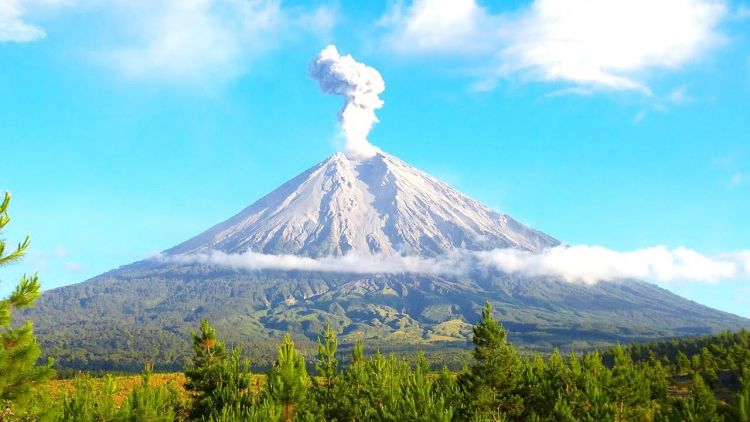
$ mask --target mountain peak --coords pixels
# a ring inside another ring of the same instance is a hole
[[[372,157],[364,159],[352,158],[343,153],[337,153],[292,179],[234,216],[199,235],[164,252],[168,254],[182,254],[214,249],[229,253],[239,253],[249,251],[271,254],[290,254],[313,257],[338,256],[350,253],[437,256],[455,249],[483,250],[508,247],[536,251],[559,244],[556,240],[484,205],[423,172],[384,152],[379,152]]]

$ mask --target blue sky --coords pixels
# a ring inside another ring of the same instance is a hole
[[[655,7],[646,1],[603,1],[600,9],[583,0],[516,2],[424,0],[397,2],[336,2],[209,0],[106,1],[90,0],[5,0],[0,8],[0,189],[12,191],[11,224],[3,237],[13,242],[30,233],[33,243],[25,262],[1,270],[0,293],[8,293],[22,272],[38,271],[46,289],[77,282],[163,250],[234,214],[280,184],[340,149],[336,116],[342,99],[321,94],[306,72],[309,61],[329,42],[379,71],[386,84],[379,121],[368,138],[373,144],[432,174],[481,201],[572,245],[594,245],[625,252],[656,246],[689,248],[711,258],[750,250],[750,7],[745,3],[702,0],[669,0]],[[704,304],[750,317],[750,276],[740,275],[703,280],[653,279],[660,285]]]

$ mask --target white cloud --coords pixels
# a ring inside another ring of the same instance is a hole
[[[127,78],[203,83],[220,81],[244,72],[253,57],[277,46],[285,40],[303,34],[327,37],[335,22],[334,10],[326,7],[308,8],[282,6],[282,0],[0,0],[0,41],[30,42],[45,37],[44,29],[26,22],[27,9],[46,10],[53,6],[66,5],[97,13],[97,20],[111,19],[105,39],[119,39],[94,55],[97,61],[103,62]]]
[[[693,250],[681,247],[670,250],[664,247],[653,247],[627,252],[618,252],[598,246],[583,246],[577,246],[552,248],[540,254],[532,254],[527,252],[509,249],[477,253],[483,265],[496,268],[506,272],[519,273],[535,276],[557,276],[569,281],[577,281],[590,284],[603,280],[634,278],[665,282],[676,281],[697,281],[710,282],[737,277],[741,270],[735,260],[730,258],[712,258],[704,256]]]
[[[730,257],[740,263],[744,267],[744,271],[746,274],[750,274],[750,249],[745,251],[741,251],[734,254],[730,255]]]
[[[721,0],[598,0],[537,0],[515,12],[493,14],[473,0],[415,0],[407,6],[399,3],[391,8],[381,22],[387,29],[386,42],[394,52],[411,55],[443,53],[475,56],[484,68],[487,80],[480,85],[491,86],[492,80],[514,76],[537,81],[570,83],[581,86],[619,90],[638,90],[649,93],[645,80],[650,71],[662,69],[674,70],[700,58],[705,52],[722,41],[718,26],[727,13],[727,6]]]
[[[493,271],[537,277],[542,276],[555,277],[570,282],[593,284],[602,281],[633,278],[659,282],[702,282],[713,283],[723,280],[750,276],[750,251],[744,251],[713,257],[709,257],[683,247],[672,249],[660,246],[625,252],[615,251],[598,246],[579,245],[554,247],[538,254],[514,249],[501,249],[477,252],[462,250],[436,258],[425,258],[409,256],[365,255],[352,254],[341,257],[312,258],[289,255],[272,255],[250,252],[239,254],[228,254],[218,251],[188,255],[170,256],[160,255],[155,258],[166,262],[211,264],[230,268],[255,270],[270,269],[358,273],[383,273],[388,274],[413,273],[453,275],[465,274],[474,271]]]
[[[400,2],[395,4],[380,21],[380,25],[394,29],[386,38],[392,49],[405,54],[416,52],[467,54],[485,51],[490,47],[482,35],[482,31],[489,30],[496,22],[488,13],[473,0],[414,0],[408,8]]]
[[[377,273],[381,274],[404,273],[449,274],[459,274],[467,269],[463,266],[458,264],[470,257],[464,252],[458,252],[453,255],[436,258],[427,258],[393,255],[361,255],[351,254],[340,257],[311,258],[292,255],[273,255],[251,252],[239,254],[229,254],[219,251],[175,256],[157,255],[155,259],[170,262],[211,264],[231,268],[257,270],[269,269],[357,273]]]
[[[138,79],[158,79],[175,82],[199,82],[223,80],[243,72],[253,57],[278,45],[282,39],[295,32],[322,34],[330,31],[335,19],[333,12],[325,8],[310,10],[283,8],[280,0],[151,0],[128,1],[119,0],[115,5],[128,31],[127,37],[133,39],[103,54],[104,60],[126,77]]]
[[[35,41],[42,38],[46,35],[43,29],[37,26],[28,23],[24,21],[25,8],[27,1],[23,0],[2,0],[0,3],[0,42],[28,42]]]
[[[78,262],[68,261],[70,262],[65,262],[63,265],[63,270],[67,272],[74,273],[79,272],[83,270],[83,266],[79,263]]]

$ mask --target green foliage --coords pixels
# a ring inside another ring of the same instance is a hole
[[[468,278],[403,274],[368,277],[362,288],[363,275],[292,271],[237,271],[199,265],[175,265],[145,261],[121,267],[86,282],[49,291],[24,315],[35,321],[35,329],[46,356],[53,356],[59,369],[137,372],[147,360],[153,362],[157,371],[178,371],[191,361],[192,351],[184,341],[201,319],[209,319],[228,344],[240,344],[255,368],[267,370],[275,359],[278,340],[287,332],[294,336],[297,348],[311,358],[316,350],[315,338],[328,321],[339,336],[339,349],[348,351],[358,339],[383,351],[413,358],[421,350],[434,362],[460,371],[467,357],[466,345],[484,301],[490,300],[507,330],[509,339],[520,351],[550,353],[555,346],[565,353],[583,351],[674,336],[692,336],[749,326],[747,320],[703,307],[647,283],[600,283],[595,286],[497,275],[478,275]],[[342,363],[348,363],[348,353],[341,357]]]
[[[407,362],[392,355],[387,357],[379,352],[367,359],[361,354],[361,348],[357,348],[352,364],[341,374],[341,382],[337,384],[326,420],[357,421],[452,421],[453,412],[440,391],[455,390],[455,382],[449,377],[438,382],[427,371],[427,362],[423,360],[412,367]]]
[[[499,420],[516,417],[522,413],[523,407],[523,400],[519,394],[520,378],[522,363],[518,352],[507,341],[506,333],[501,324],[494,319],[491,306],[488,302],[483,309],[480,322],[473,328],[473,337],[474,347],[473,356],[475,361],[468,372],[461,375],[459,381],[468,397],[466,413],[482,419]]]
[[[212,422],[280,422],[282,419],[282,407],[268,401],[264,401],[253,407],[240,408],[236,406],[228,407],[223,408],[219,414],[210,416],[208,420]]]
[[[177,391],[174,386],[165,387],[163,386],[154,387],[150,385],[150,381],[152,373],[152,365],[146,365],[142,378],[142,383],[132,391],[119,410],[118,420],[130,422],[166,422],[175,420],[179,411],[182,409],[182,404]]]
[[[75,388],[73,392],[65,397],[62,406],[50,420],[56,420],[62,422],[166,422],[178,420],[182,413],[183,405],[179,397],[179,393],[174,386],[159,386],[155,387],[150,384],[151,372],[151,367],[147,365],[142,375],[142,381],[140,385],[133,389],[121,405],[116,404],[115,396],[118,392],[118,388],[114,379],[111,375],[107,375],[98,383],[88,376],[80,375],[75,379]]]
[[[323,419],[329,420],[333,418],[335,413],[333,406],[336,396],[336,392],[340,387],[339,363],[335,355],[338,348],[338,340],[335,332],[331,329],[330,324],[326,324],[325,330],[318,338],[318,353],[315,365],[317,378],[313,378],[313,394],[316,402],[320,404]]]
[[[304,359],[295,348],[292,338],[287,334],[281,343],[277,360],[268,374],[266,390],[268,400],[281,406],[283,410],[282,417],[284,421],[292,421],[299,408],[304,405],[307,395],[307,391],[310,385],[310,380],[305,367]]]
[[[689,359],[698,361],[696,371],[688,375],[680,374],[678,366],[665,356],[651,349],[643,361],[633,357],[632,346],[617,346],[605,351],[566,356],[556,350],[549,355],[523,358],[505,338],[503,327],[495,320],[488,305],[475,331],[474,358],[459,376],[445,368],[437,373],[430,372],[431,363],[423,353],[413,361],[379,352],[367,357],[362,343],[355,344],[349,364],[339,365],[337,334],[329,325],[319,336],[315,379],[307,374],[303,357],[289,335],[281,343],[276,361],[263,382],[255,382],[238,348],[228,352],[208,322],[201,323],[199,332],[193,335],[194,364],[186,370],[187,383],[193,387],[190,410],[205,409],[205,414],[190,413],[173,388],[151,386],[151,367],[147,366],[140,384],[118,405],[115,397],[118,391],[113,378],[108,376],[96,384],[88,377],[77,377],[75,390],[67,395],[59,409],[39,409],[36,418],[0,413],[0,420],[123,421],[176,421],[180,420],[301,422],[306,421],[443,421],[511,421],[540,422],[565,421],[694,422],[747,421],[750,371],[750,352],[729,341],[725,346],[701,345]],[[717,374],[717,390],[705,382],[702,373]],[[743,339],[743,334],[730,338]],[[695,339],[685,339],[687,345]]]
[[[190,414],[196,418],[217,417],[229,411],[239,413],[245,412],[252,405],[253,397],[252,390],[253,380],[248,360],[242,358],[240,349],[235,349],[228,354],[223,343],[217,340],[215,329],[204,319],[200,325],[200,331],[192,334],[194,355],[191,366],[185,370],[186,382],[186,390],[193,392],[194,396]]]
[[[30,417],[35,413],[35,402],[41,401],[36,392],[37,386],[51,378],[55,374],[52,369],[53,361],[49,358],[46,365],[38,366],[37,362],[42,352],[34,336],[32,322],[28,321],[17,327],[13,327],[13,311],[31,307],[41,294],[41,287],[37,276],[28,277],[24,275],[9,297],[0,301],[0,405],[6,413],[11,413],[19,417],[26,415]],[[6,253],[6,242],[0,239],[0,267],[21,260],[29,244],[29,238],[27,238],[14,249]],[[7,211],[10,201],[10,195],[6,192],[3,200],[0,204],[0,231],[11,221]]]
[[[65,398],[62,408],[62,413],[59,420],[65,422],[84,422],[115,421],[118,415],[117,409],[114,402],[114,395],[117,391],[117,387],[114,380],[111,376],[107,375],[103,380],[102,386],[98,386],[94,384],[91,378],[84,376],[80,376],[76,378],[75,389],[73,393]]]
[[[736,407],[737,417],[740,422],[750,422],[750,368],[747,367],[743,369],[741,380],[741,387],[739,392],[736,396]]]
[[[612,376],[608,391],[608,396],[613,403],[615,408],[615,421],[638,420],[643,420],[645,416],[643,407],[649,404],[650,396],[650,386],[646,379],[644,372],[635,366],[631,358],[619,344],[614,349],[613,353],[614,357],[614,365],[611,372]]]

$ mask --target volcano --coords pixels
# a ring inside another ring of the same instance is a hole
[[[650,283],[637,280],[614,280],[585,285],[551,277],[534,277],[485,271],[448,275],[405,273],[322,272],[297,269],[239,268],[183,258],[219,251],[232,256],[247,253],[319,258],[359,255],[435,258],[457,251],[484,251],[507,247],[534,253],[562,244],[556,239],[488,207],[391,155],[379,152],[372,157],[358,160],[339,152],[296,177],[227,220],[164,252],[159,259],[147,259],[113,270],[82,283],[47,291],[27,314],[33,321],[44,351],[56,358],[60,367],[88,369],[137,369],[147,360],[162,368],[179,368],[190,351],[188,332],[207,317],[231,343],[242,343],[258,364],[271,355],[275,343],[284,332],[291,332],[303,343],[312,341],[327,322],[338,331],[344,345],[360,340],[386,350],[464,351],[483,302],[490,301],[514,342],[527,349],[548,350],[554,347],[579,350],[623,342],[708,333],[750,326],[749,320],[686,300]]]

